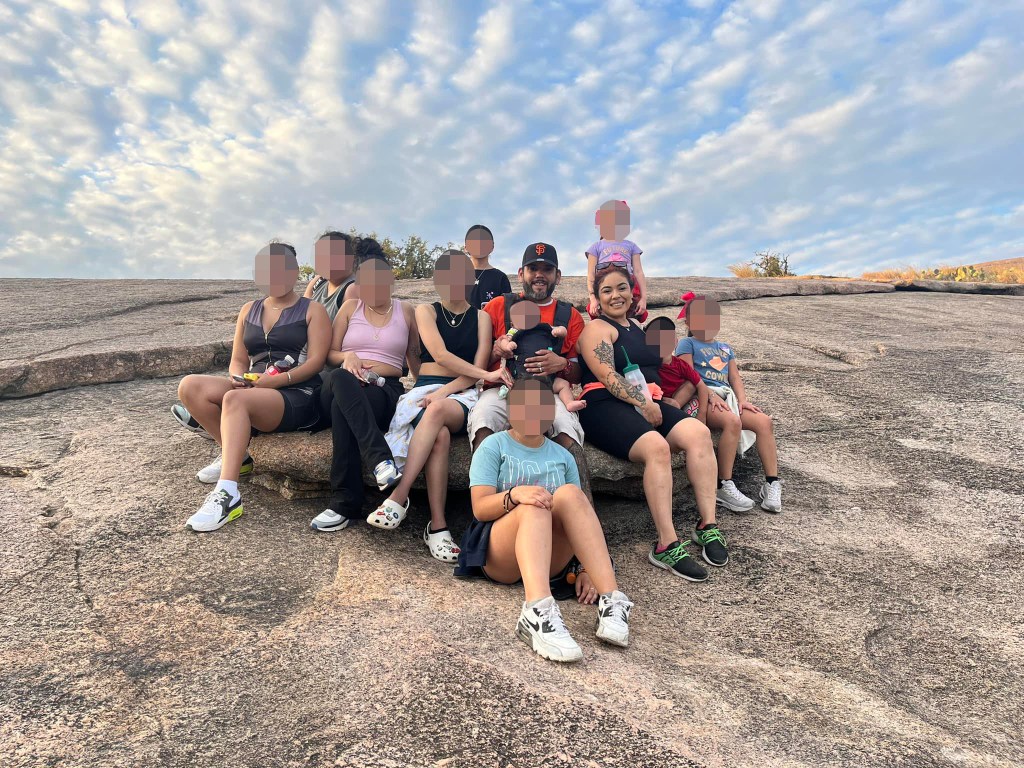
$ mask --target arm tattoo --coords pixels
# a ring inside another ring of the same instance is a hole
[[[605,341],[601,341],[593,350],[598,361],[605,364],[611,369],[611,373],[605,384],[607,390],[614,396],[621,400],[642,406],[647,402],[643,392],[639,386],[631,385],[625,380],[623,376],[615,371],[614,360],[614,351],[612,345]]]
[[[606,389],[612,394],[619,399],[643,407],[646,403],[646,399],[641,388],[638,386],[629,384],[620,373],[613,372],[606,383]]]

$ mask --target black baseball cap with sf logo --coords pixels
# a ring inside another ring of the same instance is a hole
[[[558,268],[558,261],[557,252],[554,246],[541,242],[531,244],[527,247],[523,255],[522,266],[535,263],[542,262]]]

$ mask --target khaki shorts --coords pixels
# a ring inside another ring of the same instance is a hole
[[[467,424],[467,429],[471,446],[478,430],[482,428],[497,432],[505,430],[509,427],[508,418],[508,400],[499,396],[499,388],[495,387],[483,390],[478,401],[470,411]],[[566,434],[582,447],[584,437],[579,419],[575,413],[570,413],[558,397],[555,397],[555,418],[547,436],[553,438],[560,434]]]

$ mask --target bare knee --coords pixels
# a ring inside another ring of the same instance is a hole
[[[520,521],[533,520],[541,522],[546,521],[550,524],[552,516],[551,510],[547,508],[529,504],[518,504],[513,511],[519,516]]]
[[[184,377],[180,382],[177,390],[178,398],[184,403],[193,400],[199,392],[201,381],[200,377],[195,374],[191,374]]]
[[[554,511],[556,514],[577,508],[581,505],[590,506],[590,503],[581,488],[571,483],[568,483],[556,489],[552,495]]]
[[[421,424],[425,422],[435,424],[444,422],[445,416],[445,404],[447,398],[444,400],[431,402],[424,410],[423,415],[420,421]]]
[[[733,433],[738,433],[741,429],[742,425],[740,417],[736,414],[730,412],[724,416],[722,422],[722,431],[732,434]]]
[[[648,435],[656,436],[645,438],[645,445],[641,447],[640,461],[646,465],[662,463],[668,463],[671,458],[671,452],[669,444],[660,434],[652,432]]]
[[[222,408],[225,413],[236,412],[243,410],[246,406],[245,399],[245,392],[242,390],[232,390],[224,394],[222,401]]]

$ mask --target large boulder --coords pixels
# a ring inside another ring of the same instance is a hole
[[[327,430],[315,434],[295,433],[260,435],[253,439],[249,449],[258,470],[252,481],[277,491],[287,498],[313,498],[329,496],[329,475],[332,453],[331,432]],[[590,475],[592,492],[637,499],[643,499],[642,466],[618,459],[590,445],[584,445],[584,452]],[[468,489],[471,454],[469,441],[463,436],[452,440],[450,456],[449,487],[453,489]],[[685,458],[680,454],[673,458],[674,487],[677,492],[688,486],[685,470]],[[363,466],[364,484],[376,488],[369,469]],[[424,488],[422,473],[413,487]]]

